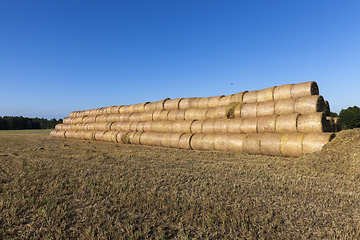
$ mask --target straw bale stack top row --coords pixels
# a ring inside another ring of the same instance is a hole
[[[165,109],[168,110],[179,109],[202,108],[209,108],[228,105],[231,102],[237,102],[241,104],[252,103],[260,103],[285,99],[296,99],[302,97],[314,95],[319,95],[319,89],[317,83],[313,81],[295,84],[289,84],[271,87],[264,89],[252,91],[245,91],[229,95],[222,95],[211,97],[178,98],[174,99],[166,98],[166,99],[154,102],[146,102],[137,104],[129,105],[112,106],[81,111],[74,111],[69,114],[69,118],[88,116],[92,116],[110,114],[137,113],[152,112]]]

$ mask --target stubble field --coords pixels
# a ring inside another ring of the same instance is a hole
[[[143,146],[125,145],[103,142],[53,138],[49,136],[50,130],[28,131],[0,131],[0,239],[360,239],[360,129],[339,132],[336,138],[321,151],[298,158],[272,157],[236,153],[195,151]]]

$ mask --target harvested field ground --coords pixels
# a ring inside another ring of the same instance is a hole
[[[272,157],[222,152],[210,152],[115,144],[114,143],[52,138],[49,134],[50,130],[32,131],[0,131],[0,239],[360,239],[360,129],[341,131],[335,139],[324,147],[323,151],[296,158]]]

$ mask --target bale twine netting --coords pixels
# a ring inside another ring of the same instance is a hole
[[[92,140],[139,145],[159,146],[185,149],[230,151],[275,156],[283,156],[298,157],[311,152],[318,151],[335,136],[333,132],[341,131],[341,119],[330,117],[330,104],[320,95],[317,83],[312,81],[295,84],[288,84],[251,91],[245,91],[227,95],[220,95],[211,97],[169,98],[153,102],[146,102],[130,105],[116,105],[72,112],[49,134],[53,137]]]

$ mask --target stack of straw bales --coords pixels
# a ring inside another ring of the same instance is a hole
[[[255,91],[247,91],[225,96],[166,99],[155,102],[148,102],[132,105],[112,106],[82,111],[73,111],[62,123],[57,125],[51,135],[55,137],[115,142],[126,144],[145,145],[200,150],[219,150],[278,156],[285,156],[298,157],[311,152],[318,151],[335,136],[334,132],[341,130],[341,119],[330,117],[330,110],[329,103],[320,95],[317,83],[312,81],[303,83],[282,85]]]

